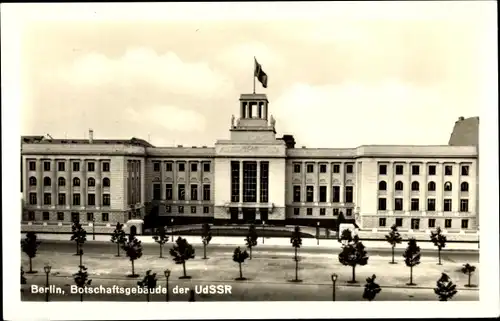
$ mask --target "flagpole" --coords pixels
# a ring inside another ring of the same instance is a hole
[[[254,55],[254,68],[253,75],[254,73],[253,78],[253,94],[255,94],[255,77],[256,79],[255,75],[256,63],[256,59]]]

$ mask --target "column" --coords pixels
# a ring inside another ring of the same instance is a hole
[[[387,206],[387,210],[389,213],[393,213],[394,209],[394,176],[395,172],[394,161],[390,161],[388,165],[387,173],[388,177],[387,182],[387,203],[386,201]]]
[[[139,166],[140,178],[138,183],[139,187],[139,196],[140,194],[139,202],[142,204],[144,204],[146,198],[145,193],[146,183],[145,176],[145,161],[143,161],[139,160]]]
[[[314,167],[315,165],[315,171],[316,175],[314,191],[314,202],[317,203],[319,202],[319,185],[320,187],[319,180],[320,173],[319,166],[319,162],[315,162]]]
[[[261,202],[260,195],[260,186],[261,178],[260,165],[260,161],[257,161],[257,180],[256,192],[257,196],[257,203],[259,203]]]
[[[55,206],[57,203],[58,185],[57,172],[58,168],[55,166],[57,166],[56,161],[57,160],[53,159],[51,161],[51,169],[52,173],[51,178],[52,182],[51,187],[51,206]]]
[[[95,198],[95,203],[96,209],[99,209],[101,206],[102,185],[102,167],[101,160],[96,160],[96,179]]]
[[[172,163],[173,178],[172,185],[173,185],[172,192],[173,193],[172,197],[173,201],[178,201],[178,193],[177,188],[178,190],[177,184],[178,186],[177,182],[178,176],[177,178],[178,165],[177,161],[173,160]]]
[[[460,163],[456,163],[454,164],[453,165],[453,172],[452,195],[452,212],[455,213],[459,212],[460,207],[461,185],[460,187],[461,181],[460,182],[461,172],[461,165]],[[471,187],[469,184],[469,189],[470,191]]]
[[[344,162],[341,162],[340,165],[340,189],[339,193],[340,203],[343,204],[345,203],[344,193],[345,191],[345,166],[346,166]]]
[[[409,211],[410,211],[411,193],[411,181],[412,183],[411,176],[411,164],[406,162],[405,167],[407,180],[405,181],[403,178],[403,210],[405,213]]]
[[[162,161],[160,163],[160,173],[161,191],[161,200],[164,201],[166,200],[166,194],[165,175],[165,163],[166,162]],[[136,165],[134,161],[134,167],[133,165],[134,170],[134,177],[138,177],[135,175],[136,173]]]
[[[37,205],[39,206],[43,205],[43,176],[43,163],[42,159],[37,159],[37,166],[36,164],[37,173],[36,171],[37,177]]]
[[[71,159],[69,159],[67,163],[67,166],[65,174],[66,183],[65,187],[66,193],[66,207],[68,210],[71,206],[72,194],[73,187],[72,183],[72,176],[71,174],[73,169]]]
[[[444,210],[443,203],[443,194],[444,188],[443,184],[444,178],[443,179],[444,173],[444,167],[443,162],[439,162],[436,167],[436,198],[436,212],[441,215],[443,214],[443,208]]]
[[[190,177],[191,169],[191,163],[190,161],[186,161],[186,168],[185,170],[186,176],[185,182],[186,181],[185,187],[186,185],[185,194],[185,199],[190,201],[191,199],[191,181]],[[190,214],[190,211],[189,212]]]
[[[241,159],[239,162],[239,203],[242,203],[243,201],[243,162]]]
[[[427,163],[423,162],[421,166],[420,173],[423,177],[420,184],[420,189],[419,193],[420,199],[419,205],[420,209],[420,212],[426,212],[427,210]]]
[[[80,188],[81,192],[81,199],[80,206],[85,207],[86,207],[87,201],[87,168],[86,164],[85,159],[81,159],[81,169],[82,173],[81,186]]]
[[[327,180],[327,202],[330,206],[332,202],[332,163],[328,162],[326,166],[327,166],[327,171],[328,175]]]
[[[306,174],[307,166],[306,162],[302,162],[302,167],[301,171],[302,175],[301,184],[301,199],[302,203],[305,203],[306,201]]]

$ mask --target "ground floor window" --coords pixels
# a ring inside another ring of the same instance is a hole
[[[34,221],[35,219],[35,212],[31,211],[29,211],[28,214],[28,220],[30,221]]]
[[[178,208],[178,212],[182,214],[184,213],[184,206],[179,206]]]
[[[463,219],[461,222],[461,228],[463,229],[467,229],[469,226],[469,220],[467,219]]]
[[[300,213],[300,208],[295,208],[293,209],[294,215],[299,215]]]
[[[109,214],[107,213],[102,213],[102,221],[105,222],[109,221]]]
[[[204,214],[208,214],[210,211],[209,212],[209,207],[205,206],[204,208],[203,206],[203,212]]]
[[[196,206],[191,206],[191,212],[192,214],[196,213]]]
[[[434,228],[435,226],[435,219],[429,219],[428,222],[428,227],[430,228]]]
[[[43,220],[49,220],[50,216],[49,212],[43,212]]]
[[[420,220],[418,219],[412,219],[411,222],[411,229],[414,230],[419,230],[419,226]]]
[[[320,208],[320,215],[326,215],[326,209],[324,208]]]
[[[451,228],[452,226],[452,220],[450,219],[446,219],[445,222],[445,228]]]
[[[57,219],[61,221],[65,220],[64,219],[64,212],[58,212],[57,215]]]
[[[403,219],[401,218],[396,218],[396,219],[395,223],[397,227],[402,227],[403,225]]]
[[[379,218],[379,227],[385,227],[386,225],[386,218]]]
[[[78,223],[79,221],[79,213],[77,212],[72,212],[71,214],[72,222],[74,223]]]
[[[87,221],[93,221],[94,215],[93,213],[87,213]]]
[[[311,208],[307,208],[307,215],[312,215],[313,209]]]

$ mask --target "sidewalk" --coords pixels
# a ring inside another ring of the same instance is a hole
[[[302,248],[341,248],[341,244],[337,240],[327,239],[329,240],[320,239],[319,242],[315,239],[305,237],[302,241]],[[236,237],[218,236],[214,236],[209,244],[218,245],[224,245],[245,246],[245,242],[244,237],[240,236]],[[479,251],[479,243],[453,243],[449,242],[443,250],[444,252],[449,251]],[[264,238],[264,246],[287,247],[291,246],[289,238],[282,238],[277,237],[273,238]],[[41,240],[70,241],[71,234],[51,234],[41,233],[36,236]],[[378,249],[391,249],[390,244],[385,241],[371,241],[361,241],[367,248]],[[87,242],[109,242],[112,236],[108,235],[95,235],[95,241],[93,241],[92,234],[87,234]],[[194,245],[202,244],[202,240],[200,236],[181,236],[181,237],[187,239],[188,242]],[[417,242],[422,250],[436,250],[437,248],[430,242]],[[143,243],[155,243],[151,235],[139,235],[137,238]],[[406,247],[407,242],[403,242],[396,247],[401,248]],[[259,245],[262,246],[262,236],[258,240]],[[172,242],[170,234],[169,244]],[[175,235],[175,239],[179,236],[180,235]],[[23,237],[24,233],[20,235]]]

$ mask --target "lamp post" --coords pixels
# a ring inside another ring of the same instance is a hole
[[[48,302],[49,300],[49,274],[51,270],[51,266],[48,264],[47,263],[44,267],[44,271],[46,274],[46,300],[44,301]]]
[[[166,278],[166,302],[170,301],[169,300],[169,278],[171,273],[172,272],[168,269],[164,271],[164,274]]]
[[[317,225],[317,234],[316,232],[317,236],[317,245],[319,245],[319,235],[320,229],[319,231],[320,226],[320,222],[318,220]]]
[[[172,227],[171,228],[172,238],[172,242],[175,242],[174,237],[174,218],[171,218],[171,223]]]
[[[95,242],[95,217],[93,213],[92,216],[92,223],[93,221],[92,225],[93,229],[92,228],[93,232],[93,239]]]
[[[338,277],[338,275],[334,273],[331,276],[331,277],[333,284],[333,293],[332,295],[333,301],[336,301],[336,281]]]
[[[263,245],[264,243],[264,238],[265,240],[264,231],[265,226],[265,222],[263,219],[262,223],[262,227],[263,235],[262,234],[263,240]]]

